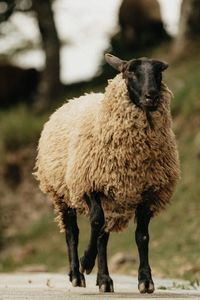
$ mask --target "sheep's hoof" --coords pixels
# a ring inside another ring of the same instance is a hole
[[[86,284],[85,279],[83,274],[79,273],[75,275],[71,275],[70,273],[69,277],[70,275],[70,280],[72,284],[73,287],[86,287]]]
[[[110,277],[109,275],[98,275],[97,278],[97,284],[99,287],[99,291],[103,293],[108,292],[114,292],[113,281]]]
[[[86,274],[90,274],[91,273],[93,268],[95,264],[95,260],[91,259],[93,258],[87,259],[85,255],[84,256],[80,258],[80,272],[82,273],[86,272]]]
[[[154,284],[152,280],[142,280],[144,281],[140,281],[138,285],[138,288],[140,293],[153,293],[154,291]]]

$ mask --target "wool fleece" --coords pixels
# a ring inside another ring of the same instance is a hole
[[[56,111],[45,125],[39,141],[35,175],[40,182],[40,187],[43,192],[48,194],[53,201],[58,217],[59,225],[61,230],[65,227],[62,221],[61,212],[65,205],[76,209],[81,213],[88,214],[88,207],[85,200],[85,194],[90,195],[93,191],[100,192],[102,196],[102,206],[105,214],[106,230],[111,231],[118,231],[123,230],[134,216],[137,206],[143,201],[148,201],[152,214],[156,214],[169,203],[180,175],[178,154],[174,134],[172,130],[172,123],[170,111],[171,92],[163,82],[161,88],[161,103],[158,110],[150,113],[151,123],[147,117],[146,112],[132,103],[129,97],[126,84],[122,74],[118,74],[115,78],[109,81],[104,94],[100,93],[91,93],[69,101]],[[149,195],[154,193],[155,197],[144,197],[145,193]]]

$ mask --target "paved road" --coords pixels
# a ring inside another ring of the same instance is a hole
[[[137,290],[137,279],[129,276],[112,275],[114,281],[115,293],[113,294],[108,293],[104,294],[99,293],[98,289],[95,285],[95,276],[93,275],[86,276],[87,288],[72,288],[67,279],[67,276],[63,274],[43,273],[30,273],[24,274],[0,274],[0,300],[23,300],[27,299],[50,300],[106,300],[111,300],[115,299],[119,300],[126,299],[138,299],[142,300],[149,299],[191,299],[200,300],[200,287],[193,288],[189,283],[180,281],[155,279],[156,289],[156,293],[149,295],[140,295]]]

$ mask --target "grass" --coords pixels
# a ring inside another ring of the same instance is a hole
[[[42,125],[47,118],[46,114],[39,117],[35,115],[24,105],[20,105],[13,109],[6,111],[0,111],[0,129],[1,127],[0,136],[0,159],[3,161],[6,152],[15,151],[19,148],[21,148],[25,145],[32,143],[37,140],[41,131]]]
[[[198,112],[199,114],[200,108],[200,104],[199,97],[200,87],[199,83],[200,77],[200,58],[198,57],[192,60],[186,61],[180,64],[172,66],[168,73],[167,77],[166,77],[168,84],[172,90],[175,96],[174,100],[172,102],[172,110],[174,115],[178,115],[185,119],[192,116]]]
[[[191,283],[197,284],[200,280],[200,256],[199,254],[200,244],[199,240],[200,216],[200,162],[199,158],[200,150],[200,73],[200,60],[197,56],[196,60],[187,61],[180,63],[169,69],[166,78],[167,83],[173,91],[175,96],[172,102],[172,109],[175,120],[175,129],[178,141],[181,162],[182,178],[179,184],[175,195],[171,204],[166,211],[162,213],[151,222],[150,229],[150,257],[153,273],[159,276],[175,277],[189,279]],[[41,264],[45,266],[48,271],[67,270],[66,248],[63,234],[59,234],[57,226],[53,221],[53,214],[51,211],[38,221],[33,223],[21,232],[18,233],[11,242],[9,248],[14,248],[21,249],[20,254],[7,256],[2,259],[0,263],[0,271],[11,271],[22,268],[26,265],[36,265]],[[6,151],[13,151],[19,146],[30,143],[38,138],[43,123],[47,118],[46,116],[36,117],[24,107],[21,106],[16,109],[0,115],[0,153],[6,153]],[[134,240],[134,225],[133,221],[125,232],[116,234],[112,234],[108,249],[109,257],[119,252],[125,252],[133,255],[135,262],[124,265],[119,271],[128,274],[136,274],[138,263],[138,258],[136,246]],[[82,254],[89,238],[89,230],[88,223],[84,217],[81,217],[79,221],[81,233],[79,251]]]

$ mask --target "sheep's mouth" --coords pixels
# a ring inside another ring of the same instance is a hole
[[[133,96],[133,98],[131,94],[130,95],[130,99],[134,104],[145,112],[153,112],[157,110],[159,106],[160,102],[160,98],[159,96],[153,97],[155,98],[145,97],[139,96],[139,95],[135,93]]]
[[[145,112],[154,112],[159,108],[159,104],[158,103],[154,104],[150,104],[145,102],[144,104],[144,102],[140,102],[140,108]]]
[[[157,97],[153,99],[149,98],[145,98],[145,101],[143,101],[143,106],[144,110],[149,112],[153,112],[157,110],[159,106],[160,101],[161,100]]]
[[[159,109],[159,104],[153,105],[145,105],[145,104],[140,102],[140,103],[137,104],[136,106],[137,106],[142,110],[145,112],[151,112],[149,113],[157,111],[158,107]]]
[[[149,106],[145,106],[145,111],[152,112],[156,111],[158,109],[158,105],[151,105]]]

